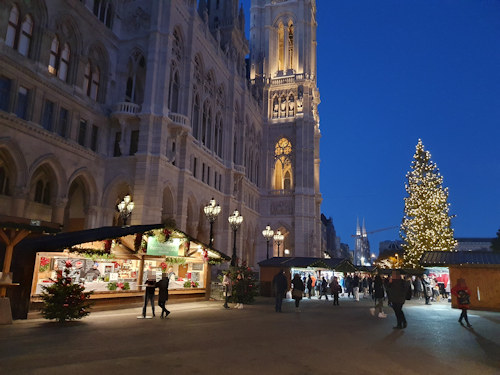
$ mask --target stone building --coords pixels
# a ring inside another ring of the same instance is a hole
[[[237,0],[218,1],[172,0],[157,1],[67,0],[5,0],[0,3],[0,214],[59,223],[67,231],[122,224],[116,205],[127,195],[131,196],[135,205],[130,224],[150,224],[168,220],[190,235],[208,243],[209,225],[202,209],[212,197],[222,206],[222,212],[214,224],[214,248],[231,253],[232,233],[227,217],[237,209],[245,220],[237,233],[238,257],[253,265],[265,258],[266,245],[260,231],[268,224],[285,234],[284,246],[295,256],[320,256],[321,232],[319,178],[319,95],[316,79],[316,6],[314,0],[252,0],[249,43],[245,35],[245,18]]]

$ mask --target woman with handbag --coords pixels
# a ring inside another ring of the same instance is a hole
[[[459,278],[456,285],[451,289],[451,294],[457,298],[458,306],[462,311],[462,312],[458,321],[461,325],[464,318],[468,328],[472,327],[468,320],[467,311],[470,305],[470,291],[466,284],[465,279]]]
[[[295,274],[294,277],[291,282],[293,287],[292,292],[292,297],[295,301],[296,312],[300,312],[299,305],[300,301],[302,298],[305,288],[303,281],[301,279],[299,274]]]

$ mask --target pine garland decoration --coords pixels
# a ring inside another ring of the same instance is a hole
[[[42,316],[47,319],[54,319],[61,323],[82,318],[90,314],[89,308],[93,304],[88,300],[93,292],[84,292],[84,286],[79,284],[75,284],[69,276],[72,265],[70,261],[66,261],[64,272],[59,269],[56,280],[52,280],[54,284],[47,286],[43,286],[43,291],[41,295],[44,304],[41,310]]]
[[[400,229],[400,235],[403,241],[404,257],[404,268],[421,268],[419,261],[424,251],[451,251],[455,249],[457,242],[454,238],[454,232],[451,226],[451,219],[455,216],[449,215],[448,188],[442,187],[443,179],[436,164],[431,159],[431,154],[425,150],[422,142],[419,138],[411,166],[411,170],[406,174],[407,182],[405,188],[408,195],[405,199],[404,215]]]

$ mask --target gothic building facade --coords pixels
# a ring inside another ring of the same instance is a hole
[[[245,218],[237,234],[238,257],[252,265],[265,258],[266,244],[260,232],[268,224],[285,235],[284,246],[294,256],[321,256],[321,231],[319,177],[319,95],[316,79],[315,0],[252,0],[250,15],[250,43],[245,34],[245,18],[238,0],[167,0],[163,1],[63,0],[8,0],[0,2],[0,214],[58,223],[67,231],[122,224],[116,206],[128,194],[135,204],[130,224],[150,224],[168,220],[190,235],[208,243],[209,223],[202,208],[214,197],[223,210],[214,224],[214,248],[231,253],[232,233],[227,218],[236,209]]]

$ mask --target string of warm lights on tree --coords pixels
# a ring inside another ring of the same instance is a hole
[[[443,187],[443,179],[436,164],[432,161],[430,152],[425,150],[422,141],[419,139],[411,166],[411,170],[406,174],[407,182],[405,188],[408,195],[405,199],[404,217],[400,229],[400,235],[403,240],[404,258],[404,268],[420,268],[419,261],[424,251],[453,251],[457,243],[454,237],[454,232],[451,226],[451,220],[453,216],[449,214],[448,188]]]

